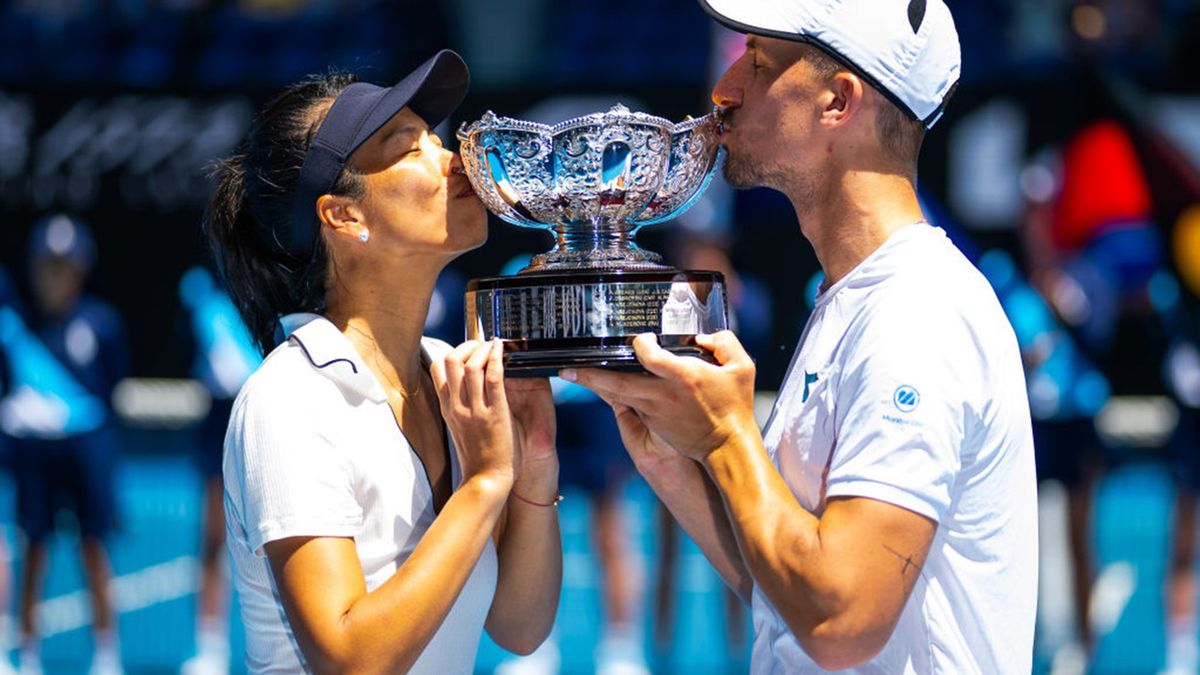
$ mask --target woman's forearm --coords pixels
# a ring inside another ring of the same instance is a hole
[[[524,501],[520,497],[542,504],[553,504],[557,495],[557,470],[552,481],[538,481],[539,486],[527,481],[514,487],[514,496],[509,498],[501,539],[498,543],[499,575],[496,592],[486,626],[490,636],[501,646],[514,653],[525,654],[532,652],[544,641],[553,626],[560,595],[562,575],[562,551],[557,506],[538,506]]]
[[[394,656],[383,670],[391,673],[409,669],[441,625],[464,587],[493,531],[509,489],[500,479],[471,478],[452,495],[410,556],[391,579],[358,601],[343,618],[342,623],[354,637],[355,651],[362,654],[372,649]],[[406,644],[407,649],[395,650],[398,644]]]
[[[348,560],[319,559],[320,549],[305,555],[303,546],[276,566],[276,555],[269,550],[286,609],[308,663],[315,672],[392,673],[410,669],[451,610],[491,536],[510,489],[504,478],[472,477],[452,495],[412,553],[389,580],[368,594],[360,586],[356,594],[336,573],[338,564],[344,567]],[[348,555],[356,565],[352,541]]]

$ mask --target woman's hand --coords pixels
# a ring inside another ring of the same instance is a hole
[[[456,445],[464,482],[476,476],[499,479],[506,493],[516,476],[514,428],[505,391],[501,344],[498,339],[490,342],[468,341],[451,351],[440,363],[436,361],[431,364],[431,372],[438,394],[441,411]]]
[[[544,501],[549,501],[557,494],[558,460],[556,452],[556,423],[554,401],[549,381],[545,378],[510,378],[505,381],[505,389],[511,412],[516,451],[514,463],[518,493],[525,497],[549,497]]]

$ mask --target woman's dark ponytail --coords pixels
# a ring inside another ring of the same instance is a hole
[[[328,271],[328,253],[320,236],[310,257],[303,259],[287,253],[277,243],[276,235],[292,216],[293,195],[306,152],[332,101],[356,79],[348,74],[332,74],[312,78],[292,87],[263,107],[235,155],[218,162],[213,173],[214,187],[204,218],[205,233],[231,296],[259,349],[265,354],[275,345],[278,318],[285,314],[304,311],[317,312],[324,308]],[[360,198],[366,188],[361,176],[347,167],[335,184],[331,193]]]
[[[265,355],[274,345],[276,324],[281,308],[292,303],[286,288],[286,275],[272,253],[258,238],[257,226],[246,199],[244,155],[236,154],[219,162],[214,172],[215,185],[205,220],[206,232],[217,259],[219,268],[232,297],[258,348]]]

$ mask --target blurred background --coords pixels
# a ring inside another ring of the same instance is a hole
[[[219,442],[229,401],[257,360],[213,277],[199,227],[212,161],[231,152],[259,105],[306,74],[338,67],[387,85],[443,46],[462,52],[473,72],[473,91],[441,136],[485,111],[553,122],[618,103],[673,119],[708,112],[711,83],[741,51],[742,37],[715,27],[694,0],[478,0],[406,1],[7,0],[0,5],[0,404],[0,482],[1,656],[48,672],[241,673],[242,630],[226,586],[219,514]],[[1200,470],[1200,2],[1184,0],[950,0],[963,46],[963,80],[946,115],[925,141],[919,185],[927,213],[986,274],[1014,325],[1024,356],[1037,437],[1042,551],[1036,672],[1197,673],[1195,513]],[[532,658],[515,660],[484,638],[478,672],[744,672],[748,664],[749,619],[629,467],[611,431],[563,435],[564,501],[565,585],[554,638]],[[758,362],[760,406],[767,413],[807,316],[820,271],[785,199],[767,191],[734,192],[719,182],[680,222],[647,229],[640,241],[682,267],[725,271],[739,334]],[[514,267],[551,244],[546,237],[493,220],[488,245],[457,260],[442,280],[427,324],[429,333],[460,341],[464,280]],[[15,482],[67,480],[94,499],[77,512],[17,508]],[[564,429],[607,430],[608,413],[575,391],[560,387]],[[55,455],[64,438],[91,438],[82,464]],[[39,443],[50,449],[33,465],[21,457]],[[22,641],[22,621],[41,637]]]

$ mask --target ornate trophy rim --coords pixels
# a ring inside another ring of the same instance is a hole
[[[556,247],[535,257],[523,273],[535,271],[608,268],[661,269],[661,256],[638,247],[633,239],[640,228],[674,219],[693,205],[705,191],[725,157],[719,142],[720,110],[676,123],[658,116],[634,111],[619,103],[607,110],[574,117],[552,125],[498,115],[490,110],[474,122],[462,124],[456,132],[467,173],[487,208],[505,221],[518,226],[548,231],[555,237]]]
[[[698,118],[692,118],[676,123],[661,117],[645,113],[632,111],[622,104],[618,103],[608,110],[570,118],[552,125],[526,120],[497,115],[494,111],[488,110],[480,119],[469,123],[463,122],[455,134],[460,142],[468,142],[471,136],[487,131],[508,130],[531,132],[551,137],[560,135],[564,132],[581,127],[601,125],[618,121],[658,126],[668,133],[674,134],[691,129],[705,122],[711,117],[719,119],[717,110]]]

